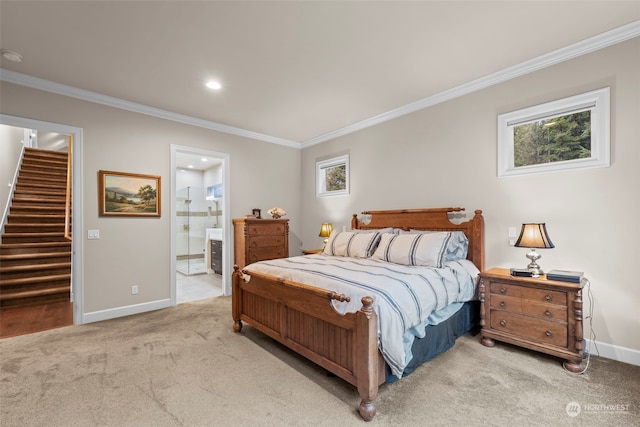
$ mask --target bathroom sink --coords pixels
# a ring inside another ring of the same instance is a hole
[[[223,239],[223,229],[221,228],[206,228],[206,236],[207,240],[218,240],[222,241]]]

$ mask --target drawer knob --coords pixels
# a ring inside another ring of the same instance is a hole
[[[547,311],[546,309],[545,314],[547,317],[551,317],[552,313],[548,310]]]
[[[552,296],[548,294],[545,296],[545,300],[547,301],[551,301],[552,300]]]
[[[502,294],[505,294],[506,292],[506,290],[503,286],[500,290],[501,295]]]
[[[507,322],[505,321],[507,320],[502,320],[499,322],[502,327],[506,327]]]
[[[500,302],[500,307],[503,308],[507,307],[506,306],[506,303],[503,301]]]
[[[551,337],[552,335],[553,334],[549,331],[546,331],[545,334],[547,337]]]

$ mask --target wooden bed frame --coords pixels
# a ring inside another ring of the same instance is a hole
[[[378,349],[377,317],[373,307],[373,298],[366,296],[362,298],[362,308],[355,313],[339,314],[332,307],[331,300],[350,301],[349,296],[263,274],[252,273],[246,268],[241,273],[235,265],[232,280],[232,312],[235,332],[241,332],[243,321],[357,387],[361,400],[358,411],[364,420],[371,421],[376,413],[374,402],[379,386],[385,382],[385,363]],[[469,239],[468,258],[482,271],[484,267],[484,221],[481,210],[476,210],[473,218],[459,224],[452,223],[448,217],[464,216],[464,208],[437,208],[429,209],[368,211],[361,214],[371,217],[365,225],[354,213],[351,223],[352,229],[377,229],[389,227],[412,229],[444,231],[463,231]]]

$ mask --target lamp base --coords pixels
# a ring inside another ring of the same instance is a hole
[[[527,269],[532,273],[532,277],[538,277],[544,273],[540,266],[538,265],[536,261],[541,258],[541,255],[536,252],[535,249],[531,249],[531,251],[526,256],[531,262],[527,265]]]

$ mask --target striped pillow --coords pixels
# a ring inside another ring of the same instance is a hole
[[[376,250],[372,258],[403,265],[418,266],[427,266],[441,268],[445,260],[447,244],[449,239],[451,239],[451,233],[445,232],[436,232],[434,233],[404,234],[397,235],[393,234],[383,234]]]
[[[339,232],[334,230],[329,238],[323,252],[328,255],[361,258],[367,258],[371,256],[380,238],[380,234],[376,232],[367,233]]]

